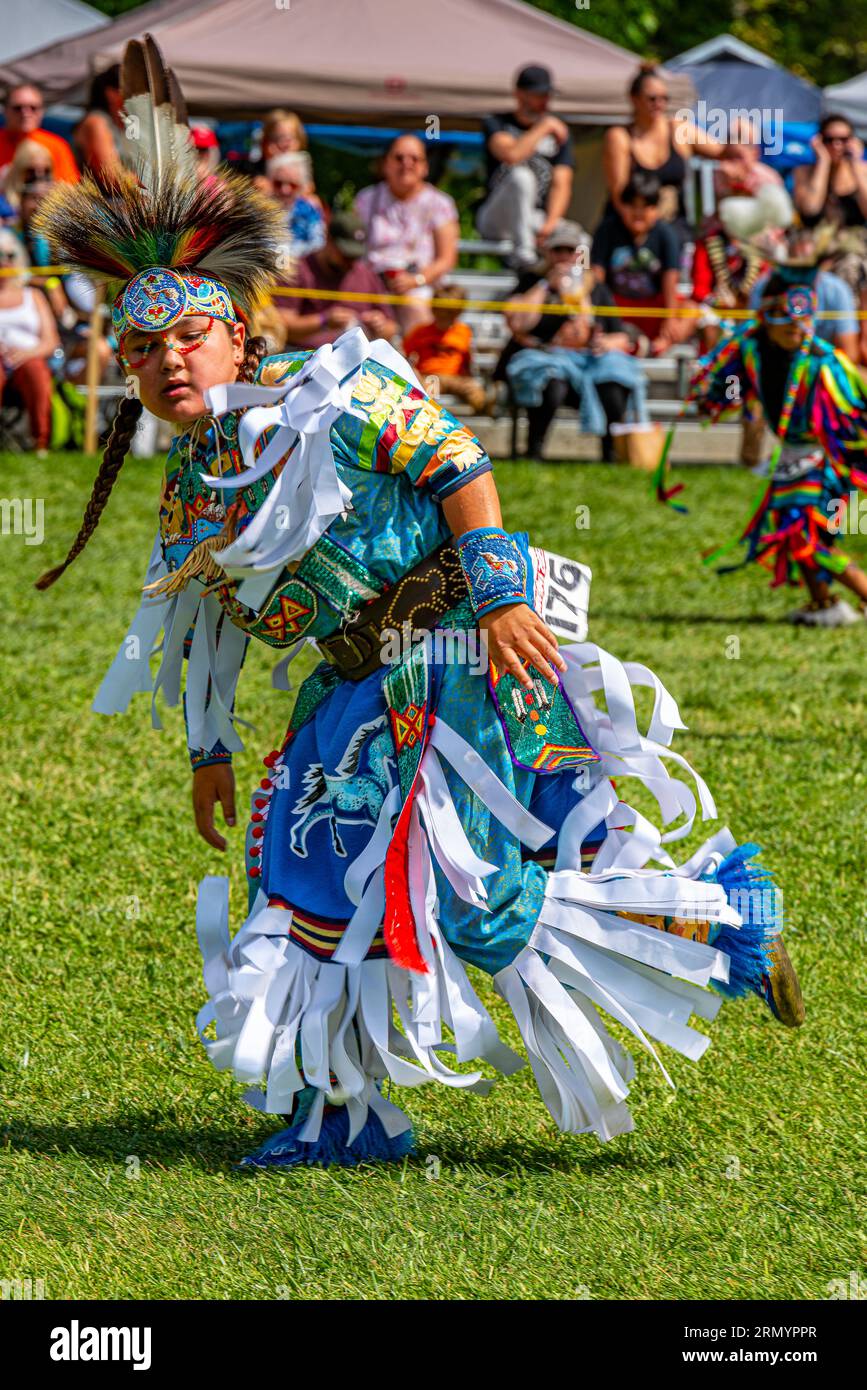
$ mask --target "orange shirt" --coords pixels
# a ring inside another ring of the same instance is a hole
[[[472,331],[469,324],[457,322],[444,329],[433,323],[421,325],[410,331],[404,339],[404,352],[413,362],[420,374],[469,375],[471,371],[470,353],[472,340]]]
[[[44,147],[50,154],[56,181],[77,182],[81,177],[70,145],[63,138],[43,129],[38,129],[28,135],[13,136],[5,127],[0,130],[0,170],[3,170],[12,163],[18,144],[23,140],[30,140]]]

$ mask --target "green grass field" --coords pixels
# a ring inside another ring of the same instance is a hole
[[[209,1065],[194,1034],[194,1013],[205,998],[194,931],[195,886],[204,873],[231,871],[234,928],[244,910],[240,825],[222,857],[194,834],[181,711],[167,709],[163,733],[150,730],[147,698],[111,721],[90,713],[90,701],[133,612],[155,524],[160,465],[129,460],[92,545],[53,591],[37,594],[31,581],[62,556],[77,526],[95,465],[66,454],[40,464],[28,457],[3,457],[1,496],[45,498],[45,544],[28,546],[21,535],[0,535],[2,572],[2,949],[0,1279],[42,1279],[45,1298],[370,1298],[815,1299],[865,1265],[863,1016],[867,773],[863,752],[867,628],[826,632],[791,629],[781,619],[800,597],[771,590],[756,570],[720,579],[701,568],[699,551],[735,532],[758,485],[734,468],[689,471],[686,518],[654,504],[643,476],[623,469],[502,463],[496,471],[508,523],[594,568],[590,636],[619,656],[650,664],[678,698],[688,730],[675,745],[704,775],[737,839],[758,839],[785,892],[789,949],[801,976],[809,1017],[799,1033],[783,1031],[755,998],[723,1008],[710,1051],[698,1065],[667,1055],[678,1090],[672,1094],[644,1053],[631,1097],[636,1133],[609,1143],[557,1135],[527,1068],[484,1099],[426,1087],[397,1095],[417,1127],[419,1156],[399,1168],[239,1173],[231,1165],[276,1126],[241,1104],[239,1086]],[[236,763],[241,817],[262,756],[285,730],[291,697],[269,689],[273,652],[251,650],[241,683],[240,711],[258,725]],[[480,975],[474,980],[510,1042],[518,1043],[508,1012]],[[590,528],[575,530],[576,505],[590,505]],[[847,547],[865,560],[867,542],[856,536]]]

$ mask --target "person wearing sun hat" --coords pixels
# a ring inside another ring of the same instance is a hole
[[[181,167],[187,145],[176,86],[151,39],[127,49],[122,71],[125,103],[153,149],[134,183],[84,181],[78,197],[52,195],[41,217],[55,256],[109,279],[119,358],[131,383],[78,534],[64,562],[37,582],[47,590],[83,550],[103,511],[140,403],[180,428],[168,455],[141,605],[93,702],[100,714],[122,713],[138,690],[176,705],[183,696],[197,828],[212,848],[226,849],[214,812],[235,824],[232,754],[242,748],[235,693],[250,638],[285,653],[271,679],[284,704],[287,662],[310,640],[322,659],[298,690],[285,736],[264,758],[244,844],[249,913],[230,939],[228,879],[211,873],[200,882],[196,923],[206,994],[196,1025],[208,1058],[245,1085],[248,1103],[285,1124],[242,1162],[255,1168],[402,1160],[414,1147],[411,1121],[390,1096],[392,1083],[490,1091],[488,1068],[507,1076],[525,1064],[502,1040],[466,969],[480,965],[513,1013],[544,1101],[562,1130],[610,1139],[633,1127],[626,1101],[635,1064],[596,1010],[610,1013],[662,1067],[651,1038],[697,1060],[709,1041],[688,1019],[714,1019],[724,994],[758,993],[789,1027],[804,1019],[796,978],[782,946],[776,893],[751,846],[721,828],[679,865],[666,847],[717,812],[706,785],[668,745],[681,723],[675,702],[652,672],[581,640],[559,649],[556,633],[584,639],[589,571],[504,529],[490,460],[473,434],[419,386],[411,367],[390,345],[353,330],[319,348],[261,359],[245,325],[276,269],[274,213],[230,179],[210,189]],[[658,804],[665,833],[623,799],[629,777],[637,777]],[[638,730],[632,686],[654,690],[647,736]],[[331,228],[350,260],[362,244],[349,222]]]
[[[864,452],[867,441],[867,389],[857,369],[845,354],[815,334],[819,258],[806,263],[793,261],[778,264],[762,287],[757,320],[699,361],[687,399],[697,405],[699,414],[715,421],[741,413],[746,421],[764,420],[775,435],[770,478],[761,501],[740,536],[747,550],[741,565],[756,561],[771,572],[773,586],[806,584],[811,603],[789,615],[792,622],[815,626],[849,626],[863,619],[867,605],[867,575],[836,545],[852,492],[867,487]],[[831,586],[834,579],[860,599],[858,610],[833,595]],[[732,548],[734,540],[705,558],[711,564]],[[721,572],[741,567],[725,565]]]

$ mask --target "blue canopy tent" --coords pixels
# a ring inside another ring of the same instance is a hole
[[[691,77],[697,93],[697,102],[692,108],[700,125],[714,135],[715,113],[757,113],[765,119],[762,142],[765,162],[784,173],[799,164],[813,161],[808,142],[817,129],[822,109],[822,93],[818,87],[783,68],[767,55],[726,33],[687,51],[667,62],[666,67]]]
[[[401,134],[415,134],[424,141],[426,132],[422,126],[405,128],[335,123],[309,122],[305,127],[310,142],[364,156],[370,156],[383,150],[391,139]],[[447,148],[460,168],[474,168],[483,154],[484,140],[481,130],[448,129],[441,132],[437,145]],[[228,155],[230,162],[243,157],[250,148],[260,123],[253,121],[222,121],[217,124],[216,130],[221,149]]]

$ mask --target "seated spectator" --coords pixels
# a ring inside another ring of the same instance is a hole
[[[96,75],[91,82],[87,113],[74,130],[73,137],[82,169],[94,173],[119,173],[122,166],[121,154],[125,133],[122,111],[123,98],[120,86],[120,64],[114,64],[108,69]]]
[[[574,166],[574,156],[566,124],[547,110],[552,94],[552,77],[547,68],[531,65],[519,71],[515,83],[515,111],[489,116],[482,122],[487,164],[487,192],[475,219],[480,236],[493,240],[512,240],[511,266],[519,271],[536,264],[549,234],[565,214],[571,198]]]
[[[820,261],[820,267],[815,280],[817,307],[814,329],[816,335],[827,340],[857,363],[861,360],[858,323],[855,298],[849,285],[829,268],[834,259],[833,246]],[[816,236],[811,229],[800,228],[792,230],[788,239],[789,256],[796,261],[813,261],[819,249]],[[761,298],[772,268],[768,267],[768,272],[757,281],[750,296],[750,307],[758,309]],[[841,317],[826,317],[833,312]]]
[[[795,168],[793,189],[795,205],[805,225],[816,225],[821,222],[831,222],[840,227],[863,227],[867,221],[867,167],[864,162],[864,145],[855,135],[851,124],[845,117],[829,114],[823,118],[817,135],[810,141],[815,157],[815,163]]]
[[[458,214],[453,199],[427,182],[428,166],[424,143],[415,135],[400,135],[387,148],[382,164],[383,181],[360,190],[354,208],[366,227],[370,265],[385,278],[390,293],[412,296],[413,304],[395,306],[397,320],[405,333],[418,324],[430,320],[429,301],[433,283],[453,270],[457,260]]]
[[[94,297],[94,284],[81,274],[51,275],[40,279],[40,286],[48,301],[59,330],[65,359],[65,374],[68,380],[83,372]],[[42,146],[29,145],[30,149],[36,152],[31,166],[28,158],[22,161],[22,175],[40,174],[46,176],[30,179],[20,187],[14,171],[28,148],[28,142],[22,142],[13,161],[13,174],[10,178],[17,210],[17,231],[26,252],[26,263],[37,268],[52,266],[53,259],[47,240],[35,228],[36,215],[42,202],[53,186],[50,163]],[[99,356],[101,374],[112,357],[108,341],[101,339]]]
[[[716,203],[731,196],[755,197],[763,187],[772,186],[783,190],[785,186],[780,174],[763,161],[761,145],[755,137],[756,132],[749,119],[740,118],[732,121],[730,128],[730,140],[722,148],[719,162],[714,171],[714,190]]]
[[[216,173],[221,161],[221,152],[216,132],[209,126],[203,123],[196,123],[190,126],[190,138],[196,153],[196,165],[199,178],[204,182],[209,183],[216,180]]]
[[[51,162],[44,148],[26,140],[19,145],[7,182],[10,198],[17,214],[15,229],[23,242],[29,266],[40,268],[50,266],[53,260],[47,240],[35,228],[35,217],[42,202],[53,186]],[[60,279],[54,276],[41,282],[56,320],[61,321],[66,302]]]
[[[285,211],[290,255],[295,259],[299,259],[322,247],[325,241],[325,221],[319,206],[311,201],[307,194],[312,184],[312,173],[310,159],[306,152],[298,151],[293,153],[277,153],[266,162],[266,174],[272,195]]]
[[[366,259],[367,245],[363,223],[354,212],[336,212],[332,216],[325,246],[299,261],[288,283],[294,287],[365,294],[386,294],[385,284]],[[286,333],[286,345],[315,349],[327,342],[332,342],[351,327],[361,326],[369,338],[392,338],[397,330],[397,322],[390,316],[389,306],[357,300],[339,301],[303,297],[282,299],[276,296]]]
[[[0,398],[5,404],[11,396],[17,396],[23,403],[28,415],[33,445],[38,457],[45,457],[50,439],[52,379],[47,361],[59,347],[59,339],[53,316],[44,295],[27,284],[27,257],[22,243],[9,229],[1,229],[0,234],[0,268],[18,267],[22,274],[0,276]]]
[[[52,161],[53,177],[60,181],[76,182],[79,178],[79,173],[71,148],[65,140],[41,127],[44,105],[38,89],[30,85],[23,85],[10,89],[5,102],[5,125],[0,131],[0,182],[4,182],[8,167],[13,161],[17,147],[25,139],[31,140],[49,152]]]
[[[282,109],[274,109],[264,117],[261,135],[261,158],[250,169],[254,185],[267,195],[271,191],[266,172],[268,160],[279,154],[307,151],[308,139],[305,127],[296,113]],[[322,211],[322,204],[316,193],[311,173],[311,183],[306,195]]]
[[[633,323],[649,341],[651,355],[660,355],[675,344],[687,341],[696,332],[697,318],[630,316],[627,310],[638,308],[694,308],[691,302],[679,301],[677,292],[679,257],[679,244],[673,228],[659,218],[660,183],[656,175],[637,172],[623,190],[621,197],[622,217],[604,217],[594,237],[591,255],[594,272],[610,289],[614,303],[627,311],[622,316],[624,323]]]
[[[795,168],[793,191],[795,205],[805,226],[810,227],[829,222],[845,233],[840,250],[834,257],[833,270],[852,288],[860,310],[867,310],[867,165],[864,161],[864,145],[855,135],[847,118],[829,113],[822,120],[819,132],[810,142],[815,155],[815,163]],[[867,322],[861,321],[861,357],[867,362]]]
[[[609,195],[604,217],[623,216],[625,190],[636,174],[652,175],[657,178],[660,190],[659,217],[674,227],[680,244],[688,232],[683,195],[683,188],[688,161],[693,156],[716,159],[722,157],[723,147],[699,130],[691,119],[671,117],[667,114],[668,90],[663,76],[653,63],[643,63],[627,91],[634,111],[632,125],[608,127],[603,141],[603,168]]]
[[[28,138],[18,144],[12,162],[7,169],[4,188],[5,195],[14,207],[20,209],[22,195],[25,188],[38,184],[50,187],[54,181],[53,166],[49,152],[34,140]]]
[[[629,357],[631,339],[617,316],[594,319],[590,309],[614,304],[608,289],[582,270],[581,262],[586,260],[586,243],[578,226],[564,221],[551,233],[546,249],[543,273],[527,271],[509,298],[527,308],[507,313],[507,322],[512,334],[495,368],[494,380],[507,380],[515,403],[527,406],[529,424],[528,455],[542,461],[545,438],[557,409],[565,405],[580,409],[582,428],[602,437],[602,459],[610,462],[614,456],[610,425],[624,421],[630,401],[635,420],[645,421],[644,382],[640,366]],[[542,314],[543,306],[568,303],[575,304],[575,316]]]
[[[307,134],[302,122],[296,113],[283,109],[274,109],[264,117],[261,140],[263,169],[267,160],[276,154],[306,150],[308,146]]]
[[[405,337],[403,343],[404,354],[416,369],[430,395],[449,394],[466,403],[475,414],[491,413],[492,400],[483,383],[473,375],[472,352],[472,330],[469,324],[460,321],[462,310],[461,303],[452,307],[433,306],[433,322],[416,326]],[[435,289],[435,298],[463,300],[459,286],[444,284]],[[433,384],[426,382],[425,378],[433,378]]]

